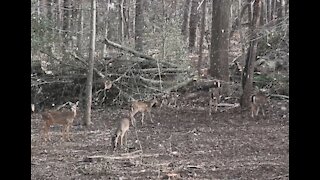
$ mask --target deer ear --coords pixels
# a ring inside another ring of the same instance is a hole
[[[79,102],[78,100],[75,104],[78,106]]]

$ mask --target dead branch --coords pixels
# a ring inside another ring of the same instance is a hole
[[[160,155],[158,154],[140,154],[136,155],[138,154],[130,155],[131,154],[127,155],[123,156],[124,155],[116,156],[101,155],[89,156],[88,155],[87,159],[93,159],[97,158],[104,159],[111,159],[116,160],[127,159],[131,159],[143,157],[157,157]]]
[[[118,49],[128,52],[138,57],[153,61],[153,62],[157,63],[157,60],[152,57],[148,55],[143,54],[130,48],[126,47],[111,41],[106,38],[105,38],[103,42],[107,45],[111,46]],[[160,62],[161,64],[168,65],[170,67],[177,67],[175,68],[179,67],[175,64],[167,62]]]
[[[276,94],[271,94],[270,97],[275,97],[289,100],[289,96]]]

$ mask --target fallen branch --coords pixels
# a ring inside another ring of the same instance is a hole
[[[113,156],[101,155],[89,156],[86,158],[91,159],[97,158],[108,159],[118,160],[123,159],[131,159],[143,157],[157,157],[160,155],[158,154],[146,154],[130,155],[130,154],[126,156]]]
[[[275,97],[284,99],[288,99],[289,101],[289,96],[284,95],[272,94],[271,93],[270,97]]]
[[[152,57],[148,55],[146,55],[142,53],[127,47],[121,45],[111,41],[106,38],[105,38],[103,42],[107,45],[108,45],[121,50],[126,51],[138,57],[144,58],[145,59],[150,60],[156,63],[157,63],[157,60]],[[178,66],[172,63],[164,62],[159,62],[162,64],[167,65],[171,67],[178,67]]]

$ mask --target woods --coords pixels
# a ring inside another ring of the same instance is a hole
[[[160,96],[179,84],[192,86],[192,83],[183,83],[192,79],[196,80],[205,77],[212,77],[223,81],[225,85],[237,83],[243,90],[238,97],[244,108],[249,107],[249,97],[254,89],[268,88],[271,94],[288,95],[288,87],[279,87],[283,78],[287,78],[286,72],[280,74],[275,71],[288,69],[288,56],[286,52],[288,48],[288,1],[279,1],[265,0],[252,2],[239,0],[238,2],[193,0],[167,2],[163,1],[152,2],[141,0],[125,0],[101,2],[96,3],[96,12],[92,13],[92,4],[87,1],[59,0],[37,0],[32,2],[32,44],[31,75],[32,103],[40,110],[54,101],[58,104],[85,95],[87,103],[98,105],[126,104],[133,99],[144,99],[155,95]],[[108,80],[114,84],[113,88],[109,90],[108,95],[100,91],[103,86],[101,79]],[[186,92],[182,86],[174,91]],[[276,76],[276,82],[267,82]],[[271,70],[277,74],[265,74]],[[58,90],[49,92],[49,88]],[[241,84],[235,79],[242,79]],[[92,86],[89,79],[93,80]],[[97,19],[93,18],[96,13]],[[276,28],[281,30],[275,32]],[[74,82],[75,84],[65,83]]]
[[[288,179],[289,123],[289,0],[157,0],[31,0],[31,175],[33,179],[136,179]]]

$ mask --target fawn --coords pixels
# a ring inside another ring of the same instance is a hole
[[[134,101],[132,104],[131,108],[131,112],[130,116],[132,120],[132,125],[135,126],[135,119],[134,117],[136,113],[141,112],[142,114],[142,118],[141,122],[143,126],[144,122],[143,124],[144,117],[144,113],[147,111],[150,117],[151,122],[153,123],[151,112],[151,110],[152,106],[158,103],[157,99],[155,98],[153,99],[149,101]]]
[[[51,125],[58,124],[63,125],[63,138],[66,140],[70,141],[69,132],[70,127],[72,124],[75,118],[76,114],[76,112],[79,101],[75,102],[77,103],[70,103],[71,105],[71,111],[62,112],[58,111],[46,111],[42,113],[42,117],[44,124],[44,138],[46,142],[48,137],[48,132]],[[51,140],[49,136],[49,141]]]
[[[263,117],[264,115],[265,117],[265,106],[267,102],[267,96],[260,92],[259,92],[256,94],[251,96],[251,115],[253,119],[256,115],[257,117],[260,109],[261,109]]]
[[[221,82],[219,81],[214,81],[213,86],[213,88],[210,88],[209,91],[210,96],[209,107],[210,108],[209,111],[209,116],[211,116],[212,112],[212,107],[214,110],[214,112],[217,112],[218,108],[218,104],[220,103],[221,95],[220,97],[221,91]]]
[[[120,146],[122,149],[123,144],[127,145],[127,132],[129,129],[130,123],[130,119],[128,118],[122,118],[119,123],[118,127],[113,137],[112,138],[112,147],[113,151],[117,148],[119,139],[120,136]]]

